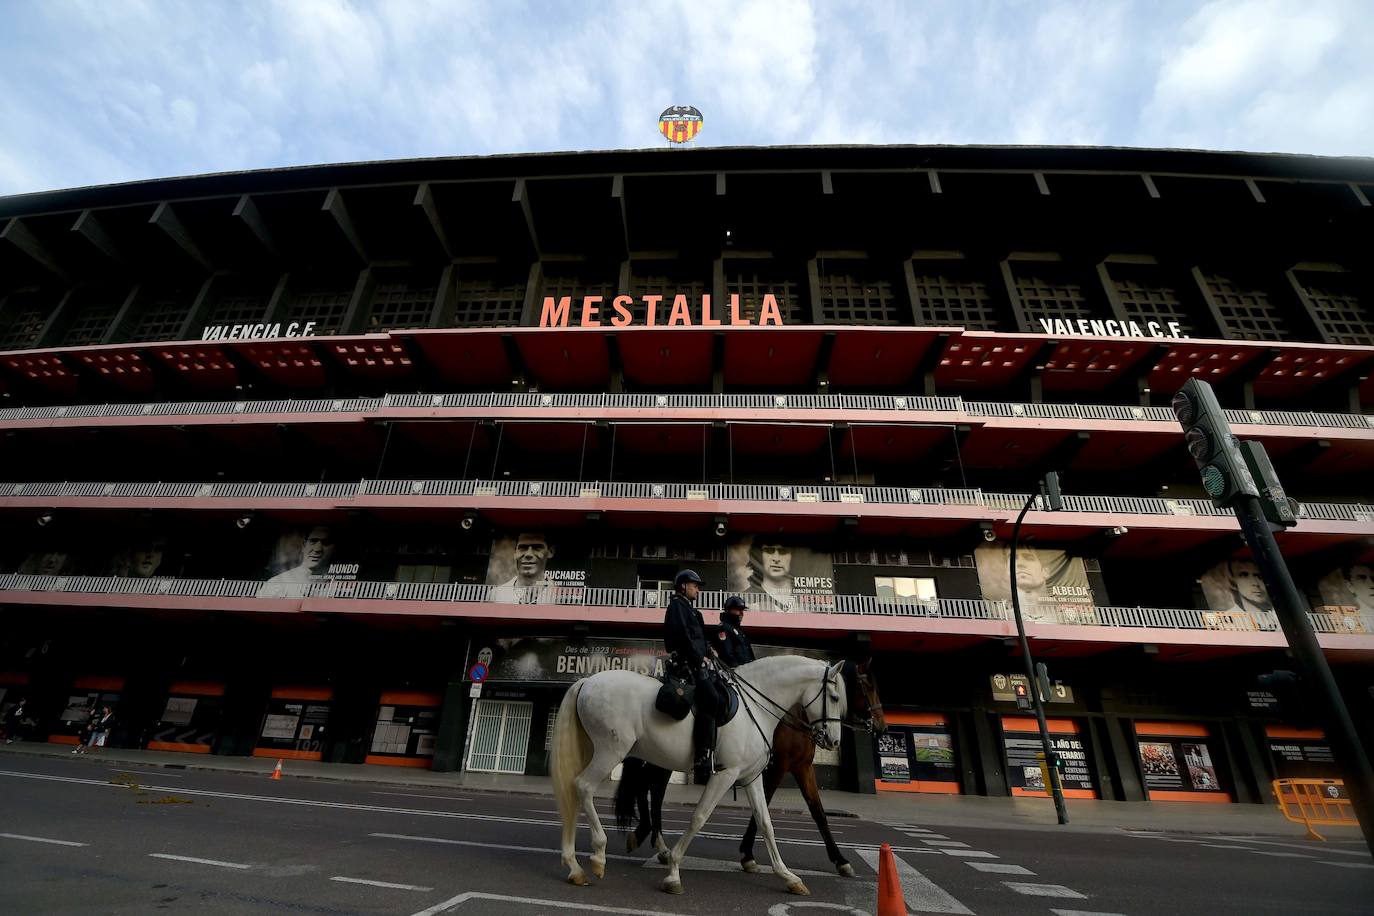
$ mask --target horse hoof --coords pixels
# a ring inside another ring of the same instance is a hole
[[[640,846],[642,841],[639,841],[634,834],[627,834],[625,838],[625,847],[626,853],[632,853]]]
[[[670,894],[679,895],[683,893],[683,886],[681,882],[665,878],[660,888],[665,892]]]
[[[656,857],[659,863],[665,865],[669,864],[670,858],[670,854],[667,852],[659,852]]]
[[[758,873],[760,868],[754,859],[741,860],[741,868],[747,873]]]
[[[845,862],[838,865],[837,869],[838,874],[845,877],[855,877],[855,870],[849,863]]]
[[[587,886],[589,882],[584,872],[579,871],[570,874],[567,879],[569,883],[575,886]]]
[[[787,886],[788,893],[801,896],[810,896],[810,891],[802,881],[798,880]]]
[[[595,878],[599,879],[603,879],[605,875],[605,863],[603,862],[591,861],[591,871]]]

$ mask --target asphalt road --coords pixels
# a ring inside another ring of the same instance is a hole
[[[792,897],[771,874],[746,875],[737,868],[735,849],[745,818],[738,810],[719,810],[683,868],[684,896],[668,896],[657,888],[665,871],[645,853],[626,857],[618,834],[612,834],[607,876],[586,889],[566,885],[557,852],[558,829],[552,800],[538,796],[424,789],[155,769],[131,771],[98,760],[0,759],[0,909],[7,913],[149,913],[154,912],[348,914],[491,914],[495,916],[576,913],[808,916],[826,913],[876,913],[876,845],[892,843],[911,912],[995,914],[1374,914],[1374,867],[1363,846],[1348,839],[1321,844],[1286,838],[1231,838],[922,826],[902,821],[897,800],[891,825],[835,817],[831,823],[857,872],[855,879],[835,876],[808,818],[789,815],[777,817],[784,858],[811,888],[812,897]],[[664,811],[671,840],[686,818],[688,808]]]

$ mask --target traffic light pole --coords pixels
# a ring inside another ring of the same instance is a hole
[[[1244,536],[1265,581],[1278,618],[1303,678],[1317,702],[1318,714],[1346,787],[1369,849],[1374,855],[1374,772],[1312,627],[1307,601],[1296,586],[1281,554],[1258,497],[1242,494],[1233,506]]]
[[[1017,555],[1020,531],[1024,518],[1035,502],[1037,495],[1032,493],[1020,512],[1015,522],[1011,536],[1009,566],[1009,580],[1012,605],[1028,682],[1046,763],[1046,774],[1055,806],[1058,823],[1062,825],[1069,822],[1055,755],[1051,744],[1046,717],[1022,616],[1017,585]]]

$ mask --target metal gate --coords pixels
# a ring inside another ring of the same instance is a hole
[[[468,771],[523,774],[525,769],[533,706],[531,702],[479,700],[474,711],[474,725],[466,765]]]

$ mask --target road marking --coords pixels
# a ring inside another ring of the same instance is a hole
[[[1205,848],[1230,849],[1234,849],[1254,851],[1249,847],[1238,845],[1216,844],[1205,843],[1201,845]]]
[[[854,916],[871,916],[866,911],[844,904],[839,904],[814,901],[806,901],[804,902],[786,902],[774,904],[767,912],[769,916],[792,916],[792,909],[817,909],[839,911]]]
[[[963,914],[970,916],[972,912],[951,895],[901,858],[894,857],[904,899],[909,909],[917,912]],[[879,866],[879,853],[874,850],[860,849],[855,851],[877,873]]]
[[[9,833],[0,833],[0,838],[73,847],[84,847],[90,845],[86,843],[70,841],[26,835]]]
[[[408,884],[386,882],[342,876],[333,876],[329,880],[337,882],[366,885],[390,889],[405,890],[423,892],[430,892],[435,888]]]
[[[998,856],[988,852],[969,849],[940,849],[936,851],[952,856],[970,858],[998,858]]]
[[[173,774],[169,773],[134,770],[123,768],[107,767],[107,770],[119,774],[134,774],[174,778],[185,778],[185,774]]]
[[[470,901],[494,901],[527,904],[545,908],[574,910],[579,911],[618,914],[625,916],[686,916],[686,914],[673,914],[658,910],[646,910],[606,906],[594,904],[532,898],[470,891],[455,896],[416,913],[412,916],[435,916],[456,908]]]
[[[168,854],[156,854],[149,854],[150,857],[227,868],[243,870],[250,869],[252,865],[209,859]]]
[[[1239,843],[1306,850],[1311,850],[1313,846],[1309,843],[1303,844],[1234,836],[1220,836],[1216,839]],[[1351,849],[1351,850],[1329,847],[1321,851],[1335,854],[1362,857],[1368,857],[1369,853],[1361,849]]]
[[[1020,894],[1031,896],[1082,899],[1086,899],[1086,896],[1063,885],[1004,881],[1004,885]]]
[[[965,862],[965,864],[981,872],[1024,875],[1035,875],[1036,873],[1022,866],[1004,863],[970,862]]]
[[[934,847],[951,848],[969,848],[969,844],[959,841],[944,839],[930,839],[920,838],[920,841]]]
[[[1116,913],[1095,912],[1052,908],[1050,912],[1058,916],[1124,916],[1124,914]]]
[[[1338,867],[1353,868],[1370,869],[1374,869],[1374,864],[1366,863],[1343,862],[1323,861],[1320,863]]]
[[[903,830],[903,832],[914,838],[918,838],[924,840],[945,840],[950,839],[948,836],[937,834],[927,831],[909,831]]]
[[[1265,856],[1276,857],[1300,858],[1309,859],[1314,858],[1313,856],[1300,853],[1280,852],[1252,850],[1253,854]]]
[[[140,785],[144,791],[166,791],[186,795],[363,812],[467,820],[497,823],[548,826],[561,826],[561,820],[538,819],[442,810],[419,809],[285,797],[265,796],[198,789],[179,786]],[[0,770],[0,777],[22,778],[119,789],[129,789],[127,785],[99,780]],[[786,845],[824,848],[824,842],[818,839],[789,838],[778,836],[776,842]],[[703,831],[696,836],[738,842],[738,835]],[[893,850],[915,854],[935,852],[929,849],[900,846]],[[875,844],[866,844],[866,848],[877,849]],[[583,822],[580,827],[587,828]]]
[[[368,794],[433,799],[459,801],[471,801],[471,797],[457,796],[431,795],[408,793],[377,791],[373,791]]]
[[[555,855],[561,855],[561,849],[485,842],[387,833],[369,833],[370,837],[473,847],[485,849],[494,849]],[[680,867],[693,870],[728,872],[742,871],[737,860],[719,860],[688,855],[684,857]],[[638,855],[631,855],[607,853],[607,859],[641,864],[645,867],[667,867],[658,862],[656,855],[651,855],[646,859]],[[799,869],[791,869],[795,874],[815,877],[839,877],[835,872]],[[771,866],[760,865],[761,870],[771,872]]]

